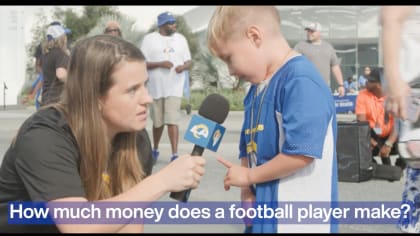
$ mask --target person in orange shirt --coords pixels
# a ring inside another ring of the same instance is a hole
[[[390,154],[398,154],[397,144],[398,134],[394,130],[394,117],[389,113],[385,111],[384,103],[386,98],[381,83],[381,79],[382,69],[376,68],[371,71],[367,78],[366,88],[360,91],[357,97],[355,111],[358,121],[368,121],[371,129],[371,141],[372,156],[380,156],[383,165],[390,165]],[[402,163],[400,158],[398,158],[396,164],[401,167]]]

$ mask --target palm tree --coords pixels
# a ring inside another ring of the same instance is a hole
[[[218,70],[215,62],[215,58],[207,52],[203,50],[194,58],[194,62],[193,67],[191,71],[191,77],[194,82],[201,83],[204,89],[214,90],[218,91],[218,79],[219,81]]]
[[[109,15],[105,15],[100,18],[99,19],[97,23],[89,32],[86,36],[87,37],[104,33],[105,26],[108,21],[113,20],[119,22],[122,35],[123,38],[137,46],[139,46],[139,44],[145,33],[145,32],[134,30],[135,20],[128,16]]]

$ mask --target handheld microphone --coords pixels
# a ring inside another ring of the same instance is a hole
[[[191,153],[194,156],[201,156],[205,148],[206,148],[215,152],[220,144],[220,143],[225,131],[224,127],[220,125],[227,117],[229,110],[229,103],[226,98],[218,94],[209,94],[204,100],[200,106],[198,113],[200,115],[193,115],[185,134],[184,139],[195,144]],[[190,189],[179,192],[171,192],[170,197],[179,201],[187,202],[191,191]]]

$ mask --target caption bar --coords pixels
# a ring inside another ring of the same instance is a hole
[[[276,221],[281,224],[324,224],[328,223],[347,224],[395,224],[400,218],[404,219],[413,208],[410,204],[402,204],[398,202],[342,202],[336,203],[318,202],[256,203],[251,207],[245,207],[239,202],[190,202],[186,203],[172,202],[156,202],[152,203],[138,202],[86,202],[82,203],[70,202],[51,203],[41,202],[8,202],[8,224],[113,224],[118,223],[171,224],[241,224],[254,219],[254,223],[272,222]]]

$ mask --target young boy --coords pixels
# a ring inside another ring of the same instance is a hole
[[[280,17],[276,8],[269,6],[221,6],[215,10],[208,27],[208,45],[211,52],[227,64],[230,74],[253,83],[244,100],[245,116],[239,144],[241,166],[234,164],[222,158],[217,159],[228,168],[224,181],[226,191],[232,186],[241,187],[241,199],[244,204],[257,203],[269,203],[273,207],[284,203],[296,201],[308,204],[316,202],[323,202],[330,206],[338,201],[337,190],[336,133],[336,120],[335,107],[330,90],[312,63],[305,57],[292,50],[280,30]],[[277,220],[253,219],[253,223],[247,222],[247,232],[260,233],[306,232],[337,232],[337,226],[328,222],[324,224],[278,224]]]

